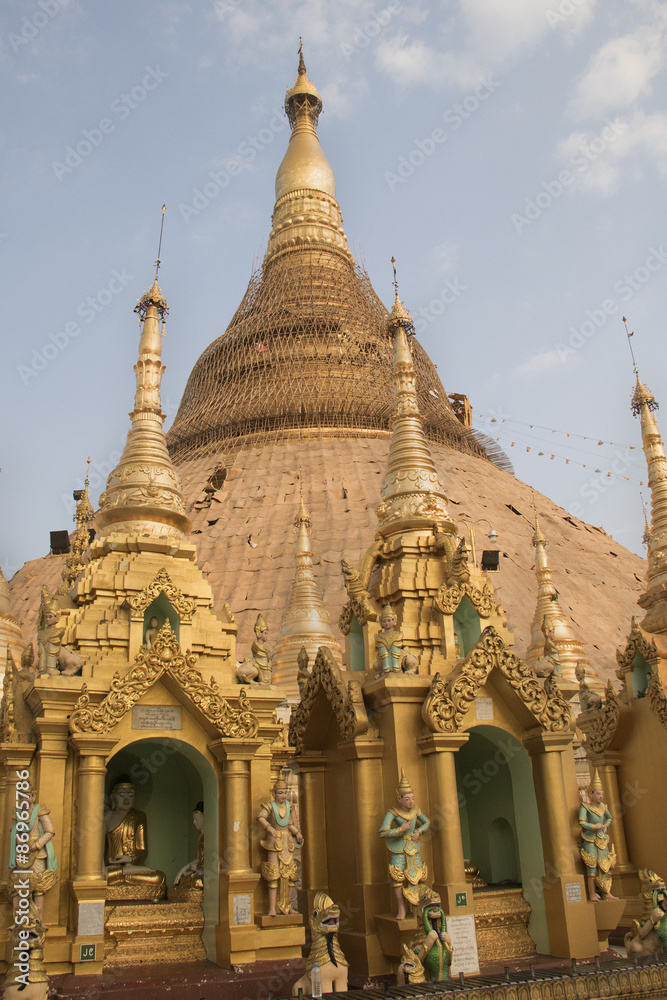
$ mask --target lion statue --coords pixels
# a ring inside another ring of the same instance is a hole
[[[663,879],[654,872],[647,869],[640,869],[639,874],[641,885],[641,897],[644,903],[644,914],[641,924],[638,920],[633,921],[631,930],[626,934],[624,941],[628,956],[635,955],[640,957],[652,954],[661,954],[667,952],[667,888]]]
[[[338,933],[340,917],[340,909],[324,891],[318,891],[315,897],[310,921],[311,937],[311,949],[307,959],[305,973],[292,987],[292,996],[297,996],[300,988],[305,996],[312,996],[311,981],[311,971],[316,963],[321,973],[322,993],[339,992],[347,991],[348,985],[348,965],[338,942]]]

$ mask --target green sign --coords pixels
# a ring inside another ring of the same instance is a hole
[[[96,944],[82,944],[80,947],[80,962],[95,961],[96,957]]]
[[[467,898],[467,892],[460,892],[455,894],[455,904],[457,907],[464,906],[464,907],[468,905]]]

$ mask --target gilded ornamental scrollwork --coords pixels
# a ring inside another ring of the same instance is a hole
[[[572,717],[569,706],[555,687],[546,690],[534,673],[527,664],[508,649],[500,636],[493,627],[489,626],[454,675],[444,679],[439,672],[434,677],[431,688],[422,708],[422,716],[428,727],[434,732],[453,733],[460,731],[464,717],[495,666],[500,671],[521,700],[543,728],[551,732],[566,732],[572,728]]]
[[[647,695],[652,709],[662,725],[667,729],[667,696],[657,670],[657,669],[652,672],[647,690]]]
[[[369,730],[369,723],[359,681],[346,682],[330,651],[325,647],[320,647],[310,677],[304,686],[299,704],[293,709],[289,727],[290,743],[298,752],[304,749],[304,739],[315,701],[320,690],[324,692],[339,726],[342,739],[349,740]]]
[[[193,600],[184,596],[181,590],[173,584],[166,570],[161,568],[154,579],[141,591],[129,599],[129,603],[133,611],[138,614],[142,614],[159,595],[163,593],[182,621],[187,622],[191,620],[195,605]]]
[[[606,688],[604,701],[599,709],[583,713],[577,718],[577,725],[586,735],[588,748],[595,753],[602,753],[607,749],[617,728],[621,710],[621,701],[609,681]]]
[[[631,628],[625,648],[616,652],[616,656],[619,668],[615,673],[621,680],[628,671],[633,669],[635,656],[640,653],[647,662],[658,655],[656,644],[653,640],[649,641],[640,628],[635,617],[633,615]]]
[[[104,734],[110,732],[141,697],[164,673],[170,675],[207,719],[226,737],[253,738],[258,732],[258,720],[251,710],[251,706],[244,688],[240,689],[237,700],[238,707],[234,708],[222,695],[219,687],[213,679],[207,684],[196,666],[197,656],[189,652],[183,653],[168,620],[160,630],[151,647],[142,646],[135,658],[135,665],[122,677],[116,672],[111,683],[109,692],[98,705],[92,703],[85,683],[69,721],[70,732]]]
[[[485,618],[491,617],[497,611],[492,588],[489,583],[485,582],[481,589],[467,581],[443,584],[436,595],[435,604],[445,615],[453,615],[464,597],[468,598],[480,617]]]

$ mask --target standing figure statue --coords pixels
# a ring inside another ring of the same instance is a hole
[[[61,615],[61,609],[55,597],[51,598],[46,588],[43,586],[37,637],[38,653],[38,675],[46,674],[50,676],[59,676],[58,659],[65,630],[58,625]]]
[[[28,889],[40,924],[44,923],[44,895],[57,881],[57,859],[51,842],[55,834],[48,808],[36,801],[37,797],[34,789],[31,785],[27,790],[28,799],[22,799],[18,818],[10,833],[10,852],[9,865],[11,873],[8,891],[12,901],[13,910],[15,915],[19,906],[18,888],[28,880]],[[25,827],[27,827],[27,854],[18,849],[25,843]],[[25,865],[21,861],[22,857],[26,859]]]
[[[258,823],[264,831],[264,838],[260,841],[261,845],[268,853],[268,860],[262,863],[262,875],[268,886],[269,907],[268,915],[287,914],[294,912],[291,901],[294,887],[298,880],[298,866],[294,856],[296,845],[303,844],[303,836],[300,830],[297,807],[288,802],[288,787],[286,781],[278,778],[273,789],[273,800],[262,803],[258,818]]]
[[[590,901],[598,901],[602,898],[616,899],[611,893],[612,877],[610,872],[616,862],[616,854],[613,846],[609,842],[608,828],[613,819],[603,800],[603,791],[602,784],[596,768],[593,780],[589,788],[589,803],[580,805],[579,820],[581,828],[580,853],[586,869],[588,893]],[[601,891],[603,896],[598,895],[597,888]]]
[[[403,648],[403,633],[397,626],[397,618],[390,605],[386,604],[382,609],[380,620],[381,630],[375,635],[375,645],[377,653],[373,665],[378,677],[388,673],[404,671],[409,674],[417,673],[418,660],[413,654],[405,652]]]
[[[111,808],[104,816],[105,848],[105,860],[107,879],[107,899],[160,899],[166,895],[166,877],[163,872],[150,869],[141,865],[147,854],[147,827],[145,814],[134,808],[135,796],[135,786],[128,776],[122,775],[115,781],[110,794]]]
[[[406,900],[412,904],[417,904],[419,897],[417,886],[425,881],[428,875],[427,865],[422,862],[419,847],[420,836],[430,828],[430,821],[415,805],[415,799],[413,791],[402,768],[401,779],[396,791],[398,806],[390,808],[384,818],[380,831],[380,837],[385,838],[389,856],[389,873],[397,903],[397,919],[401,920],[406,918]]]

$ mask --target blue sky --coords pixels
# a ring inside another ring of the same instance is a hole
[[[289,137],[281,103],[296,74],[298,38],[302,35],[308,72],[324,98],[319,137],[334,171],[348,239],[386,304],[392,296],[390,257],[397,257],[400,291],[447,390],[470,396],[476,426],[500,440],[520,478],[639,553],[643,523],[638,483],[647,479],[637,423],[628,409],[634,379],[621,316],[627,315],[641,375],[659,399],[667,400],[663,339],[667,300],[667,234],[665,230],[667,4],[642,0],[474,0],[375,3],[236,0],[96,4],[61,0],[5,0],[0,17],[0,67],[5,97],[1,137],[4,204],[0,221],[0,253],[4,282],[2,393],[5,417],[0,482],[0,564],[7,575],[48,550],[49,530],[71,527],[71,490],[80,486],[90,454],[94,501],[122,449],[133,399],[138,330],[132,308],[153,278],[162,203],[167,203],[160,281],[171,309],[164,344],[163,403],[171,422],[196,357],[229,323],[269,237],[274,178]]]

